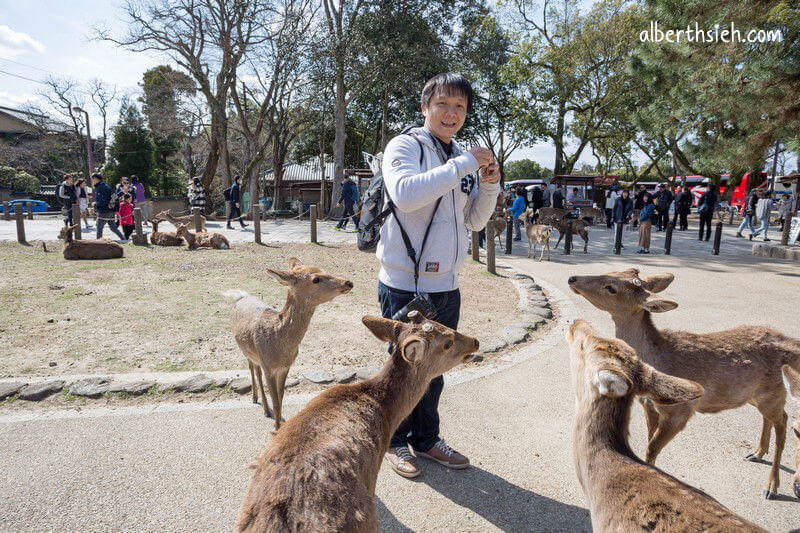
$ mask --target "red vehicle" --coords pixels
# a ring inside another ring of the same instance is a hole
[[[741,208],[747,195],[748,191],[757,188],[767,189],[769,182],[767,179],[768,175],[766,172],[747,172],[743,176],[739,185],[734,189],[731,202],[731,205],[737,208]],[[722,178],[727,180],[730,175],[728,174],[722,174]]]
[[[692,175],[688,176],[685,176],[685,182],[693,196],[693,206],[697,206],[700,198],[708,189],[708,186],[710,182],[709,178],[699,175]],[[720,183],[719,194],[724,193],[728,179],[726,174],[721,177]],[[678,193],[678,188],[684,179],[684,176],[677,176],[668,178],[676,183],[675,193]]]

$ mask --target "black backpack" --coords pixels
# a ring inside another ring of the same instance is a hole
[[[233,186],[223,190],[224,199],[227,201],[230,201],[231,199],[231,191]]]
[[[384,221],[393,210],[393,203],[390,198],[387,203],[387,208],[381,211],[384,204],[385,189],[381,170],[379,169],[372,179],[368,188],[361,197],[356,211],[359,215],[357,242],[358,249],[365,252],[374,252],[380,238],[380,229]],[[424,149],[420,140],[416,136],[410,135],[418,142],[420,149],[420,166],[424,158]]]

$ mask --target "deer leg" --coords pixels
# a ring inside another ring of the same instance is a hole
[[[258,392],[255,374],[254,369],[255,365],[248,360],[248,364],[251,377],[251,388],[252,402],[257,405],[258,402]]]
[[[564,235],[563,233],[559,231],[559,237],[555,246],[553,247],[557,249]]]
[[[282,368],[275,371],[278,393],[278,407],[282,409],[282,405],[285,389],[285,385],[287,377],[289,372],[289,367],[285,368]],[[275,416],[283,422],[284,420],[280,416],[278,411]]]
[[[584,241],[584,253],[588,253],[588,233],[587,235],[585,231],[581,234],[581,236]]]
[[[781,409],[780,413],[777,415],[777,419],[772,422],[775,430],[775,447],[774,454],[768,481],[768,487],[765,493],[766,499],[772,499],[777,493],[780,482],[780,473],[781,459],[785,443],[788,415]]]
[[[647,427],[648,437],[648,443],[652,438],[658,426],[659,418],[658,412],[649,400],[640,397],[640,402],[643,408]]]
[[[684,427],[693,413],[692,409],[681,406],[681,409],[662,409],[658,411],[659,416],[658,425],[652,437],[648,443],[646,455],[646,462],[653,465],[659,453]]]
[[[756,462],[763,458],[769,447],[771,433],[773,425],[771,421],[762,412],[762,418],[763,422],[761,435],[758,448],[755,452],[748,455],[745,459],[747,460]]]
[[[281,407],[278,392],[277,379],[274,371],[268,371],[266,374],[267,387],[272,401],[274,413],[275,427],[276,432],[280,427],[281,418],[280,420]]]
[[[792,431],[793,431],[796,449],[795,456],[795,472],[793,480],[793,489],[797,498],[800,499],[800,421],[796,421],[792,427]]]
[[[533,246],[533,252],[535,255],[535,243],[530,237],[529,240],[528,238],[529,242],[528,256],[526,257],[530,258],[531,256],[531,250]]]
[[[256,366],[255,371],[257,379],[262,401],[264,416],[268,417],[272,417],[272,412],[270,411],[266,395],[264,390],[263,381],[263,370],[260,366]],[[274,398],[273,400],[273,407],[274,405]]]

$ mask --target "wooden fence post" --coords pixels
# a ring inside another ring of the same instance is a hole
[[[18,242],[22,244],[27,244],[25,236],[24,222],[24,218],[22,205],[16,203],[14,207],[15,213],[16,225]]]
[[[73,225],[77,226],[73,232],[73,238],[76,240],[82,240],[81,227],[80,209],[79,204],[76,203],[72,205],[72,217]]]
[[[509,217],[506,222],[506,232],[505,253],[509,255],[512,254],[512,248],[513,232],[514,222],[513,218]]]
[[[140,206],[133,209],[133,215],[135,228],[135,232],[133,238],[133,242],[135,245],[146,246],[147,244],[147,235],[143,234],[142,223],[142,215]]]
[[[564,240],[564,254],[569,255],[571,254],[573,234],[573,224],[571,220],[566,223],[567,225],[566,232]]]
[[[33,203],[28,202],[26,205],[27,205],[28,211],[28,218],[29,220],[33,220]]]
[[[311,242],[317,244],[317,205],[310,205],[310,222]]]
[[[722,235],[723,223],[721,222],[717,222],[715,232],[713,248],[712,255],[719,255],[721,240]]]
[[[494,232],[495,230],[493,224],[489,223],[486,227],[486,245],[487,259],[486,263],[488,272],[496,275],[495,260],[495,244],[494,240],[495,236]]]
[[[202,230],[201,208],[195,206],[192,210],[194,220],[195,232],[201,232]]]
[[[260,207],[258,203],[252,203],[252,212],[254,235],[254,242],[258,244],[262,244],[260,222],[261,222]]]
[[[622,237],[624,221],[619,221],[621,222],[616,223],[615,232],[615,238],[614,255],[621,255],[622,241]]]
[[[5,221],[9,221],[11,220],[11,216],[9,204],[8,202],[3,202],[3,217]]]
[[[474,231],[471,234],[471,239],[472,259],[475,261],[479,261],[479,233]]]
[[[670,222],[667,227],[666,231],[665,242],[665,255],[671,255],[671,246],[674,228],[674,223]]]

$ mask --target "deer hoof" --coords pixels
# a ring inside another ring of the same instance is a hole
[[[264,416],[267,418],[274,418],[274,416],[272,412],[268,410],[269,411],[264,411]]]
[[[800,481],[795,481],[793,485],[793,489],[796,497],[799,499],[800,499]]]
[[[252,402],[253,404],[257,404],[259,403],[258,399],[254,397],[253,399],[252,397]]]
[[[764,491],[764,495],[765,499],[770,500],[774,499],[774,498],[776,495],[776,493],[769,490],[765,490],[767,491]]]
[[[756,455],[752,453],[750,454],[749,454],[743,459],[746,461],[755,462],[759,462],[760,460],[760,458]]]

